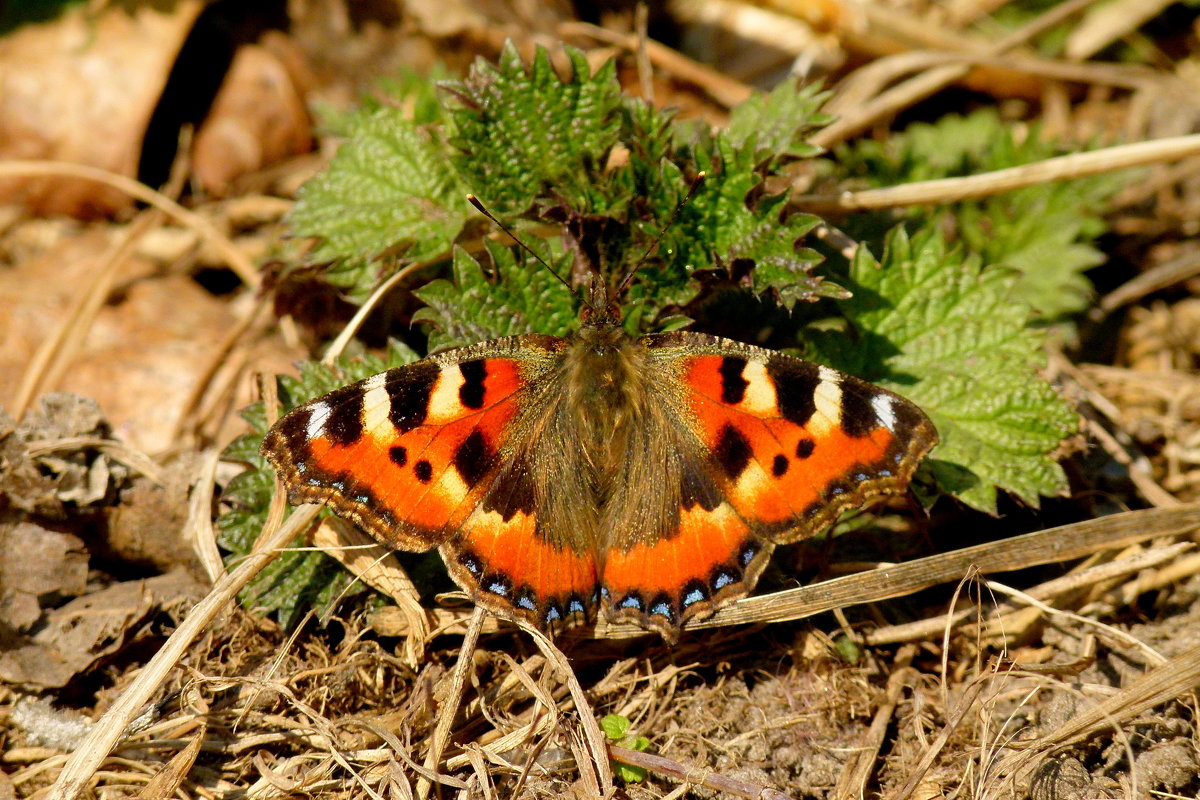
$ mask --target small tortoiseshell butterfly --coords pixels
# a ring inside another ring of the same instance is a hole
[[[499,615],[545,629],[590,619],[598,606],[612,619],[632,620],[674,642],[683,624],[751,591],[775,545],[813,536],[831,525],[841,513],[880,495],[901,493],[938,435],[920,408],[894,393],[822,366],[743,343],[690,331],[629,337],[604,280],[594,274],[578,332],[568,338],[534,334],[506,337],[439,353],[331,392],[292,410],[269,430],[261,450],[279,471],[292,503],[324,503],[393,548],[420,552],[439,546],[452,578],[480,604]]]

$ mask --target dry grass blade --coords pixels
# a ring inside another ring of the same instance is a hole
[[[904,688],[919,674],[910,666],[917,650],[914,645],[905,645],[895,656],[896,670],[889,676],[884,700],[876,711],[862,747],[852,752],[840,774],[832,795],[832,800],[858,800],[866,796],[866,788],[882,748],[895,711],[901,699]]]
[[[233,243],[229,238],[201,216],[185,208],[164,195],[135,180],[100,168],[64,162],[11,160],[0,162],[0,177],[64,176],[94,180],[118,189],[164,213],[195,232],[217,250],[230,268],[247,286],[257,289],[261,281],[256,267]]]
[[[1079,558],[1102,549],[1121,547],[1155,537],[1180,535],[1200,527],[1200,504],[1179,507],[1148,509],[1107,516],[941,554],[768,595],[745,598],[718,611],[714,616],[688,626],[692,629],[756,622],[777,622],[800,619],[836,608],[874,602],[906,595],[940,584],[960,580],[973,566],[985,573],[1002,572]],[[611,639],[645,634],[633,624],[597,624],[597,634]]]
[[[962,63],[936,68],[907,80],[847,113],[835,122],[819,131],[809,138],[810,144],[829,149],[864,130],[879,120],[892,115],[931,95],[967,74],[971,66]],[[1002,39],[989,49],[989,55],[1001,55],[1032,39],[1069,18],[1094,2],[1094,0],[1067,0]]]
[[[1141,572],[1166,562],[1176,563],[1178,557],[1193,547],[1192,543],[1185,542],[1165,547],[1157,547],[1110,563],[1092,567],[1080,572],[1049,581],[1032,588],[1025,594],[1043,601],[1120,577]],[[880,628],[861,633],[865,643],[873,646],[928,639],[944,631],[948,620],[943,616]],[[975,618],[980,612],[980,607],[973,606],[953,613],[948,624],[958,626]],[[998,615],[1018,609],[1017,604],[1006,602],[995,609]]]
[[[437,773],[445,747],[449,741],[451,729],[460,707],[467,680],[468,673],[473,665],[473,658],[484,619],[488,613],[481,607],[476,607],[466,634],[460,648],[459,655],[452,674],[450,689],[441,706],[437,723],[424,763],[424,768]],[[427,778],[421,777],[417,787],[417,797],[423,800],[428,797],[432,784]]]
[[[524,624],[519,626],[530,635],[546,659],[555,666],[566,682],[577,709],[586,744],[593,763],[601,792],[607,797],[612,793],[613,778],[606,747],[607,741],[593,713],[585,693],[567,658],[545,634]],[[581,772],[585,766],[579,764]]]
[[[198,729],[189,740],[187,746],[175,754],[162,769],[153,776],[136,795],[138,799],[154,800],[173,796],[177,792],[190,771],[200,751],[208,728],[202,720]]]
[[[645,51],[650,62],[655,66],[702,89],[710,98],[731,109],[755,94],[752,88],[651,39],[644,40]],[[581,22],[567,22],[559,25],[559,33],[565,37],[576,36],[586,36],[595,40],[623,47],[633,53],[637,53],[641,45],[636,35],[619,33],[593,24]]]
[[[331,366],[358,332],[363,323],[378,304],[397,283],[428,264],[422,262],[417,262],[408,265],[394,273],[375,288],[343,329],[327,348],[321,360],[324,365]]]
[[[992,675],[987,674],[976,677],[960,694],[946,723],[936,739],[925,749],[920,760],[911,772],[907,781],[889,800],[906,800],[913,795],[928,771],[949,740],[951,736],[971,713],[976,712],[975,701],[987,682],[991,680]]]
[[[218,548],[212,518],[212,503],[215,490],[216,475],[220,454],[214,449],[201,454],[189,499],[186,537],[211,582],[215,583],[227,573]]]
[[[1143,272],[1103,297],[1098,304],[1098,312],[1103,313],[1110,312],[1124,305],[1134,302],[1152,293],[1182,282],[1194,277],[1200,273],[1200,253],[1188,252],[1172,260]]]
[[[393,550],[381,544],[353,525],[338,518],[330,517],[323,520],[314,533],[312,543],[365,583],[394,601],[405,618],[405,661],[414,667],[423,658],[423,645],[429,635],[429,624],[427,616],[420,604],[419,592]]]
[[[187,617],[105,714],[92,728],[82,745],[72,753],[55,783],[47,793],[46,800],[74,800],[86,787],[92,776],[119,741],[127,727],[149,700],[195,639],[209,627],[228,602],[274,559],[277,553],[309,525],[319,510],[318,506],[308,505],[297,509],[285,523],[275,528],[266,528],[255,549],[235,570],[216,584],[205,598],[193,608]]]
[[[818,214],[836,211],[860,211],[911,205],[949,203],[1002,193],[1054,181],[1075,179],[1128,168],[1173,161],[1200,155],[1200,133],[1122,145],[1048,159],[1035,163],[964,177],[926,181],[879,189],[830,195],[804,195],[793,197],[795,208]]]
[[[91,284],[75,297],[64,319],[52,335],[42,342],[24,372],[12,404],[12,414],[19,420],[36,397],[52,390],[66,371],[110,293],[120,269],[140,238],[160,221],[160,215],[151,211],[141,215],[106,252]],[[4,164],[0,163],[0,175],[4,174]]]

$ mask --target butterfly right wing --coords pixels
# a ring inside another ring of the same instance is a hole
[[[511,462],[513,431],[527,403],[539,394],[537,385],[552,368],[566,342],[554,337],[531,335],[500,339],[442,353],[336,390],[291,410],[268,431],[261,451],[277,469],[293,503],[318,502],[353,521],[386,546],[421,552],[439,545],[453,579],[481,604],[503,616],[524,618],[541,626],[565,615],[595,592],[597,570],[592,553],[546,543],[536,535],[537,513],[528,495],[522,496]]]

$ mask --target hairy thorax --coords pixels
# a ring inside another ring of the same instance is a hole
[[[630,436],[644,414],[646,403],[645,351],[617,326],[584,329],[577,335],[566,360],[564,378],[568,387],[567,400],[569,412],[580,440],[581,450],[589,458],[600,495],[596,499],[602,503],[611,493],[612,487],[608,485],[621,471],[620,467],[629,458]]]
[[[673,513],[678,474],[678,438],[665,417],[663,390],[653,384],[661,379],[646,348],[630,337],[616,324],[583,327],[574,339],[562,366],[565,391],[552,428],[574,440],[568,443],[556,436],[549,439],[563,468],[558,483],[544,486],[550,524],[580,527],[581,510],[587,517],[590,536],[605,547],[626,548],[649,537],[661,536],[677,522]]]

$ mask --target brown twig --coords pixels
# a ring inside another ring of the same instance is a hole
[[[460,648],[458,658],[451,676],[451,685],[440,706],[438,720],[424,762],[424,767],[433,772],[438,772],[443,753],[450,737],[451,728],[460,708],[469,673],[474,663],[473,659],[483,621],[487,613],[481,606],[477,606],[474,611],[468,628]],[[417,797],[422,800],[428,797],[433,784],[427,778],[420,777],[417,787]]]
[[[677,761],[658,755],[609,744],[607,749],[609,754],[614,761],[645,769],[649,772],[670,778],[686,785],[701,786],[751,800],[792,800],[790,795],[770,787],[766,787],[715,773],[703,768],[690,768]]]

